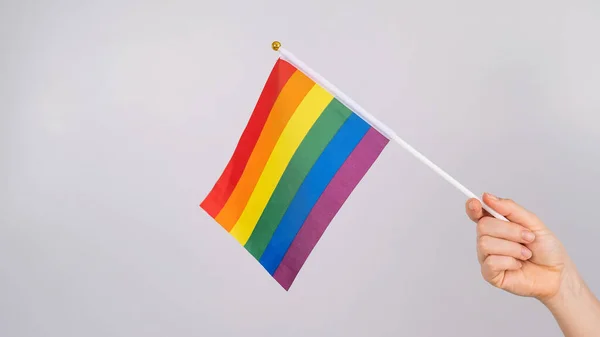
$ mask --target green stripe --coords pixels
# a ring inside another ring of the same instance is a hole
[[[298,190],[310,170],[330,141],[352,112],[336,99],[333,99],[314,124],[305,137],[293,156],[273,193],[245,247],[257,260],[261,257],[277,227]]]

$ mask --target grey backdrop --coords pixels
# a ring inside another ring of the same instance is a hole
[[[289,292],[283,291],[251,256],[198,207],[227,162],[276,57],[269,44],[276,39],[386,123],[419,150],[479,195],[486,190],[517,200],[539,214],[562,239],[595,293],[600,293],[598,203],[600,151],[600,44],[600,2],[591,1],[340,1],[16,1],[0,1],[0,110],[1,114],[0,257],[0,336],[51,336],[560,336],[560,332],[549,313],[534,300],[516,297],[494,289],[482,280],[475,254],[475,231],[463,212],[464,196],[396,145],[391,143],[336,217]]]

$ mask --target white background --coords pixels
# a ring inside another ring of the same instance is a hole
[[[381,1],[31,1],[3,0],[0,7],[0,335],[8,337],[35,336],[314,336],[561,336],[550,314],[535,300],[516,297],[490,287],[481,277],[475,253],[475,230],[464,213],[464,196],[396,145],[390,144],[331,224],[289,292],[285,292],[242,247],[198,207],[226,165],[277,55],[269,46],[276,39],[478,195],[486,190],[515,200],[540,215],[561,238],[593,291],[600,294],[598,201],[600,152],[600,1],[477,1],[473,0]]]

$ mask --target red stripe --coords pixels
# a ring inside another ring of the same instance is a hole
[[[273,68],[262,91],[254,110],[245,129],[242,134],[231,158],[225,169],[211,191],[205,199],[200,205],[208,214],[214,218],[217,216],[229,198],[238,182],[246,166],[276,99],[290,77],[297,69],[285,61],[278,59]]]

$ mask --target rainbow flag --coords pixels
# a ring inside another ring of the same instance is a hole
[[[213,188],[200,206],[252,254],[282,287],[288,290],[313,249],[334,217],[354,189],[389,142],[387,138],[325,89],[291,63],[279,58],[273,67],[253,112],[228,164]]]

